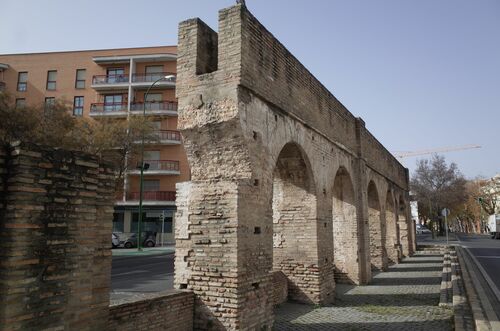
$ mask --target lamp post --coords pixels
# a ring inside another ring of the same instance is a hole
[[[138,251],[142,251],[141,230],[141,226],[143,213],[142,209],[143,201],[143,192],[144,166],[144,141],[145,139],[144,128],[142,128],[141,151],[140,176],[140,182],[139,205],[138,230],[137,243]],[[143,117],[145,120],[146,112],[146,103],[147,97],[151,89],[156,84],[162,80],[171,80],[176,77],[173,75],[166,75],[168,76],[163,76],[154,81],[148,88],[144,95],[143,102]]]

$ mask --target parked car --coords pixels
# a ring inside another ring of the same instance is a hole
[[[112,248],[116,248],[120,246],[120,240],[118,235],[114,233],[112,233]]]
[[[140,233],[143,238],[142,243],[142,247],[154,247],[156,244],[156,234],[158,233],[151,231],[147,231]],[[138,234],[134,233],[124,242],[124,247],[127,248],[137,247],[137,235]]]
[[[419,234],[428,234],[432,232],[424,225],[418,224],[417,224],[416,227],[416,233]]]

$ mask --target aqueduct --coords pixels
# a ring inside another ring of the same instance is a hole
[[[177,185],[175,288],[192,290],[196,294],[195,329],[262,329],[273,324],[273,289],[284,284],[276,284],[277,279],[285,280],[289,299],[307,303],[333,303],[336,282],[362,284],[370,282],[372,270],[384,270],[389,263],[397,263],[402,256],[413,254],[415,243],[408,208],[408,172],[366,129],[363,120],[355,117],[276,39],[254,18],[243,4],[219,11],[219,32],[215,32],[199,19],[183,21],[179,29],[177,95],[179,102],[179,123],[191,168],[192,181]],[[278,272],[285,277],[273,277]]]

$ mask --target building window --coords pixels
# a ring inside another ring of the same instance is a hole
[[[52,71],[48,71],[47,78],[47,82],[46,89],[49,90],[56,90],[56,85],[57,71],[53,70]]]
[[[78,89],[84,89],[85,87],[85,82],[86,70],[84,69],[77,69],[76,72],[76,77],[75,88]]]
[[[144,180],[143,183],[144,187],[144,191],[148,192],[155,191],[159,191],[160,189],[160,180]]]
[[[163,95],[160,93],[151,93],[146,96],[145,104],[146,110],[154,111],[161,110],[162,110],[163,100]]]
[[[151,211],[147,212],[143,212],[143,215],[141,225],[141,231],[160,232],[161,228],[161,221],[160,223],[161,212]],[[131,232],[136,233],[138,229],[138,224],[139,212],[132,212],[132,217]]]
[[[115,212],[113,215],[113,226],[112,231],[115,232],[124,232],[124,213],[122,212]]]
[[[15,107],[18,108],[24,108],[26,105],[26,100],[23,98],[17,98],[15,103]]]
[[[123,68],[108,68],[107,71],[107,83],[120,83],[127,82],[129,81],[128,76],[129,75],[125,75],[124,70]]]
[[[163,72],[163,66],[161,65],[154,65],[152,66],[146,66],[145,69],[146,77],[146,81],[151,81],[151,82],[161,78],[165,76],[165,75]]]
[[[126,110],[126,107],[124,110],[123,95],[121,94],[117,94],[115,95],[105,95],[104,98],[104,110],[105,112],[118,111]]]
[[[17,91],[21,91],[20,92],[28,90],[27,89],[27,84],[28,72],[19,72],[18,77]]]
[[[73,114],[75,116],[81,116],[83,115],[84,101],[84,97],[82,96],[76,96],[75,98],[74,96]]]
[[[46,97],[45,100],[45,110],[48,110],[54,107],[55,105],[55,97]]]

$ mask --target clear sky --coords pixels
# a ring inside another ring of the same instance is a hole
[[[467,177],[490,176],[500,172],[500,0],[316,0],[310,1],[288,0],[247,0],[247,8],[356,116],[361,116],[372,133],[391,151],[410,151],[468,144],[480,144],[483,148],[444,154],[448,161],[454,161]],[[178,21],[198,16],[217,30],[217,10],[234,4],[235,0],[167,0],[163,1],[97,0],[1,0],[2,17],[0,23],[0,53],[34,52],[167,45],[176,44]],[[415,166],[416,158],[408,158],[403,163],[412,170]]]

